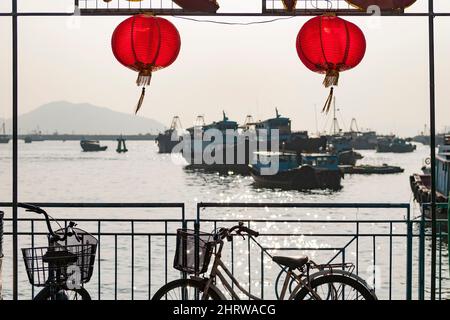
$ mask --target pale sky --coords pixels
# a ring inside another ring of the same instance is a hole
[[[278,107],[282,114],[291,118],[294,129],[305,129],[315,132],[315,104],[317,113],[319,131],[325,128],[325,117],[320,111],[329,91],[322,86],[323,76],[310,71],[300,62],[295,49],[296,34],[309,17],[298,17],[266,24],[246,26],[231,26],[188,21],[173,17],[165,17],[175,24],[181,35],[182,45],[178,59],[169,68],[155,72],[140,114],[169,125],[173,115],[179,115],[184,128],[191,126],[198,114],[203,114],[208,122],[220,119],[222,110],[232,119],[242,123],[247,114],[252,114],[255,120],[264,119],[274,115],[274,108]],[[24,17],[19,20],[20,113],[26,113],[45,103],[57,100],[66,100],[72,102],[86,102],[132,114],[141,91],[135,84],[137,74],[119,64],[111,53],[110,40],[114,28],[127,17],[117,17],[81,17],[76,19],[64,17]],[[339,120],[348,127],[353,117],[357,119],[359,127],[375,129],[382,133],[394,132],[404,136],[417,134],[429,120],[428,61],[428,22],[426,17],[391,18],[343,17],[359,25],[366,37],[367,47],[365,58],[355,69],[342,73],[336,93],[337,105],[341,110]],[[450,18],[436,18],[436,79],[437,129],[442,130],[450,117]],[[11,18],[1,17],[0,22],[0,106],[0,118],[11,116]],[[56,6],[58,10],[69,11],[73,0],[19,0],[22,10],[36,9],[38,5],[42,11],[50,11]],[[261,2],[257,0],[218,0],[222,11],[258,10]],[[250,18],[240,17],[231,18],[198,17],[202,19],[235,22],[262,21],[271,17]],[[436,11],[450,11],[450,0],[435,0]],[[418,0],[409,11],[424,11],[428,1]],[[10,7],[9,1],[1,0],[0,11],[7,11]]]

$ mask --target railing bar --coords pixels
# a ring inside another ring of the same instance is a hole
[[[166,221],[165,223],[165,283],[167,283],[168,279],[168,225]]]
[[[251,295],[251,257],[250,240],[250,236],[248,236],[247,239],[247,247],[248,255],[247,253],[248,259],[248,279],[249,283],[248,287],[248,291]],[[250,222],[248,222],[247,225],[248,228],[251,229],[250,226]],[[250,298],[249,299],[250,301]]]
[[[391,235],[389,239],[389,300],[393,299],[392,298],[392,269],[393,263],[392,261],[393,257],[392,253],[393,247],[393,237],[392,239],[393,226],[391,222],[390,227],[390,231]]]
[[[31,247],[33,248],[35,247],[35,243],[34,226],[34,221],[31,221]],[[34,298],[34,296],[35,290],[33,285],[31,291],[32,298]],[[32,263],[32,269],[34,269],[34,256],[33,254]],[[1,278],[0,280],[1,282]],[[34,250],[33,251],[34,253]]]
[[[376,238],[377,237],[373,236],[373,269],[373,285],[374,291],[376,288]]]
[[[356,224],[356,274],[359,275],[359,235],[360,225],[358,221]]]
[[[97,231],[98,235],[97,240],[98,240],[97,245],[98,259],[97,257],[98,279],[98,289],[97,287],[98,293],[98,300],[101,300],[101,221],[99,220],[97,224]]]
[[[152,248],[151,239],[151,235],[148,235],[148,290],[149,294],[148,298],[150,301],[151,297],[151,285],[152,281],[151,272],[151,261],[152,253],[151,255]]]
[[[117,292],[118,274],[118,235],[116,235],[114,236],[115,240],[115,244],[114,249],[115,247],[115,270],[114,274],[115,278],[114,284],[115,300],[117,300]]]
[[[261,260],[261,284],[260,282],[261,288],[261,298],[263,301],[264,297],[264,252],[261,248],[260,250],[261,254],[260,258]]]
[[[131,265],[131,300],[134,300],[134,221],[132,221],[131,224]]]

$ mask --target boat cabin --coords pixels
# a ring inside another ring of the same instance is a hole
[[[338,163],[338,158],[336,155],[328,154],[324,154],[318,153],[320,154],[303,154],[302,157],[302,165],[309,165],[314,167],[319,168],[330,170],[339,170]]]
[[[450,190],[450,136],[444,136],[444,144],[439,146],[437,155],[436,156],[436,191],[440,193],[446,197],[449,195]]]

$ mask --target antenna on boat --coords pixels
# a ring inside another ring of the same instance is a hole
[[[280,117],[279,112],[277,107],[275,107],[276,114],[276,118],[279,118]]]

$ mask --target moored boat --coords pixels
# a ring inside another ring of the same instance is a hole
[[[339,166],[342,171],[347,174],[391,174],[400,173],[404,172],[404,169],[400,167],[396,166],[392,166],[385,164],[381,165],[383,166],[366,165],[350,166],[345,165]]]
[[[440,145],[436,156],[436,164],[435,168],[436,172],[436,203],[448,203],[449,199],[450,185],[450,136],[446,136],[444,139],[444,144]],[[418,202],[421,206],[422,214],[429,218],[431,217],[429,207],[425,205],[431,202],[431,177],[430,173],[418,174],[420,173],[415,173],[410,176],[410,184],[411,190],[414,196],[414,200]],[[438,219],[447,219],[447,209],[438,207],[436,211]]]
[[[383,138],[385,139],[379,139],[379,140],[377,144],[376,151],[380,153],[386,153],[390,152],[395,153],[403,153],[412,152],[416,149],[416,145],[409,143],[404,139],[396,138],[391,139],[387,138]]]
[[[159,133],[155,140],[158,146],[158,153],[171,153],[177,144],[181,141],[180,132],[181,128],[181,124],[178,116],[174,116],[171,125],[169,129],[164,131],[164,133]]]
[[[5,122],[3,122],[2,125],[2,134],[0,134],[0,144],[5,144],[9,143],[10,138],[7,134],[6,136]]]
[[[88,152],[105,151],[107,148],[107,146],[101,146],[99,141],[97,140],[81,140],[80,143],[80,145],[84,152]]]
[[[326,189],[338,190],[342,188],[341,184],[341,180],[343,173],[339,170],[337,156],[328,154],[305,154],[301,155],[290,152],[256,152],[257,159],[255,164],[249,165],[251,175],[254,180],[256,186],[268,188],[277,188],[293,190]],[[278,168],[271,169],[270,166],[273,165],[275,160],[275,166],[278,162]],[[271,175],[273,169],[277,171]],[[265,173],[264,169],[268,170]]]

